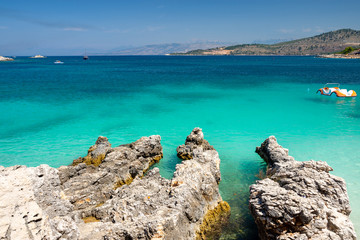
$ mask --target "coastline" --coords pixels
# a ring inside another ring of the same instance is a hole
[[[317,57],[322,58],[326,58],[343,59],[360,59],[360,54],[352,55],[348,54],[350,55],[338,54],[321,54],[323,55],[318,55]]]
[[[219,238],[222,226],[228,221],[230,210],[229,204],[222,200],[218,185],[221,179],[220,168],[220,159],[216,150],[206,141],[200,128],[195,128],[186,139],[185,144],[178,147],[179,157],[184,159],[182,163],[178,164],[171,180],[160,177],[159,168],[148,169],[163,157],[160,135],[141,138],[135,142],[112,148],[106,137],[99,137],[95,144],[89,148],[87,157],[76,159],[71,166],[62,166],[57,169],[44,165],[28,168],[24,166],[0,167],[0,174],[2,194],[0,198],[0,236],[10,239],[98,239],[215,239]],[[188,153],[185,158],[182,157],[184,152]]]
[[[194,239],[199,240],[220,239],[222,231],[229,221],[230,205],[221,198],[218,185],[221,179],[219,154],[204,138],[203,129],[195,128],[187,137],[185,143],[177,148],[178,157],[183,161],[177,165],[172,179],[161,178],[158,167],[149,170],[151,165],[161,160],[163,153],[160,135],[143,137],[133,143],[112,147],[107,138],[100,136],[94,145],[89,148],[87,156],[75,159],[72,165],[61,167],[57,169],[44,165],[28,168],[24,166],[0,167],[0,180],[3,191],[0,200],[0,235],[10,239],[47,238],[51,239],[60,238],[65,240],[82,239],[86,240],[95,239]],[[341,178],[328,173],[333,170],[326,162],[318,161],[298,162],[288,155],[288,150],[279,145],[275,137],[271,136],[255,149],[268,165],[266,176],[250,186],[250,210],[258,227],[260,239],[351,239],[356,240],[355,228],[349,218],[351,211],[345,181]]]
[[[56,80],[51,86],[57,89],[52,95],[45,95],[38,90],[36,102],[30,102],[31,111],[43,118],[50,106],[59,114],[46,116],[42,121],[33,121],[27,110],[12,100],[17,94],[8,97],[10,106],[20,112],[28,124],[24,126],[8,126],[9,130],[3,133],[8,143],[2,144],[2,151],[10,162],[34,166],[44,162],[57,168],[66,159],[74,159],[92,144],[98,135],[105,135],[114,143],[124,143],[131,142],[144,135],[159,134],[164,137],[165,161],[160,161],[159,166],[161,175],[171,179],[177,161],[175,148],[188,133],[190,123],[197,122],[203,127],[210,141],[222,155],[222,174],[223,178],[220,189],[231,206],[239,206],[233,210],[234,216],[241,210],[240,217],[247,208],[242,202],[235,199],[247,192],[246,186],[255,180],[253,176],[258,173],[259,157],[253,153],[253,148],[269,135],[274,134],[284,145],[289,147],[297,160],[324,159],[336,170],[334,174],[346,178],[353,211],[351,215],[354,224],[358,224],[358,197],[355,178],[351,178],[358,171],[353,168],[358,151],[352,144],[359,139],[356,131],[351,131],[358,122],[355,113],[358,105],[356,101],[322,98],[311,94],[326,77],[341,78],[347,85],[353,76],[341,70],[347,66],[347,61],[329,61],[314,58],[258,57],[241,58],[222,57],[194,58],[186,65],[188,74],[176,77],[173,72],[176,68],[167,69],[168,75],[154,75],[150,79],[144,74],[142,78],[151,80],[160,86],[141,87],[135,76],[123,73],[137,89],[137,93],[130,98],[125,95],[117,98],[122,89],[131,90],[122,78],[116,78],[122,84],[114,87],[114,91],[105,90],[100,84],[105,65],[110,74],[105,77],[111,79],[114,70],[123,70],[115,67],[126,60],[128,70],[137,70],[132,65],[145,61],[155,61],[159,67],[149,66],[145,73],[164,70],[161,63],[168,60],[174,67],[186,62],[188,58],[144,57],[136,57],[141,61],[136,61],[132,58],[93,59],[88,70],[96,81],[83,72],[86,81],[78,87],[81,79],[69,77],[73,75],[72,67],[66,75],[56,69],[46,65],[51,59],[39,63],[28,59],[28,66],[42,67],[41,71]],[[30,71],[14,71],[10,76],[9,64],[4,63],[2,73],[9,72],[9,84],[15,79],[33,79],[32,84],[43,81]],[[204,73],[210,72],[222,78],[209,78],[205,84],[195,80],[200,77],[205,79],[209,74],[204,74],[191,78],[192,73],[197,68],[189,67],[189,63],[200,66]],[[63,94],[62,86],[66,83],[76,90],[87,89],[80,94],[72,94],[71,89],[65,89],[68,94],[60,99],[57,93]],[[332,129],[340,114],[342,128],[334,128],[334,134],[323,139],[325,129]],[[275,76],[274,64],[280,67],[278,73],[286,76],[286,84],[279,83]],[[286,112],[277,108],[280,99],[291,99],[293,103],[282,107]],[[331,112],[335,111],[339,114],[325,117],[317,117],[316,112]],[[269,96],[279,94],[279,89],[299,89],[288,94],[283,92],[275,98]],[[186,112],[200,113],[189,119],[179,118]],[[289,84],[290,80],[296,82],[294,75],[306,80],[301,84]],[[26,81],[20,81],[20,89],[24,94],[28,88]],[[78,64],[80,58],[70,57],[65,60],[71,64]],[[245,74],[250,76],[243,77],[233,84],[234,75]],[[224,66],[216,71],[210,69],[220,62]],[[180,89],[173,88],[178,82],[185,87]],[[32,99],[26,94],[21,97],[27,102]],[[12,111],[8,111],[10,120],[16,117]],[[22,66],[23,59],[17,59],[16,65]],[[101,60],[102,64],[95,68],[94,63]],[[263,81],[272,81],[273,85],[261,83]],[[111,81],[107,81],[105,86],[113,86]],[[318,69],[319,63],[324,65],[324,69]],[[117,63],[111,68],[110,60]],[[360,89],[358,83],[351,88]],[[354,156],[348,156],[344,152],[351,152]],[[295,68],[291,66],[307,66],[304,68]],[[166,85],[162,83],[161,79],[167,79]],[[235,124],[230,124],[230,119],[234,118]],[[46,98],[47,104],[40,104]],[[244,111],[250,115],[244,118]],[[215,63],[205,67],[210,61]],[[6,159],[2,162],[10,166]],[[257,75],[251,78],[255,70]],[[310,87],[310,94],[305,90]],[[311,78],[314,84],[309,84]],[[266,92],[260,90],[266,87]],[[107,98],[101,92],[106,92]],[[91,71],[96,69],[98,73]]]

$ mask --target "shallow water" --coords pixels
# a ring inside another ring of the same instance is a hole
[[[8,166],[19,164],[34,166],[45,163],[55,167],[68,164],[77,157],[86,155],[88,149],[100,135],[108,137],[113,146],[134,141],[142,136],[161,134],[165,157],[157,164],[163,177],[171,178],[176,164],[180,162],[176,156],[176,147],[184,142],[187,136],[195,126],[202,127],[206,138],[220,153],[222,180],[220,187],[223,198],[230,203],[232,210],[231,224],[226,231],[226,237],[233,239],[252,239],[256,237],[256,228],[247,208],[248,187],[256,180],[256,176],[264,166],[263,162],[254,151],[268,136],[275,135],[279,143],[290,150],[290,154],[298,160],[324,160],[335,169],[334,174],[343,177],[346,181],[353,211],[351,217],[358,233],[360,229],[360,190],[358,178],[360,174],[360,127],[360,99],[343,99],[318,96],[314,93],[326,82],[341,82],[343,87],[360,92],[360,60],[322,59],[309,57],[222,57],[124,56],[120,57],[90,57],[90,61],[84,61],[79,57],[50,57],[46,59],[17,58],[15,62],[0,62],[0,140],[1,165]],[[66,63],[62,65],[52,64],[57,58]]]

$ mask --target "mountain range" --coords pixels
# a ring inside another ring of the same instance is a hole
[[[95,55],[164,55],[176,52],[179,53],[185,53],[197,49],[201,49],[212,48],[231,45],[235,43],[205,41],[207,42],[182,43],[175,43],[155,44],[135,47],[131,47],[118,49],[114,49],[107,52]]]
[[[207,49],[201,49],[189,51],[185,53],[174,53],[171,55],[314,55],[338,52],[350,46],[357,48],[360,46],[360,31],[349,29],[341,29],[334,31],[328,32],[311,37],[271,44],[244,44],[211,48]]]

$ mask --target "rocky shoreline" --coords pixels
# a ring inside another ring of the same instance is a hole
[[[96,239],[159,239],[219,239],[223,226],[227,224],[230,214],[230,205],[221,198],[218,185],[221,179],[219,153],[204,138],[203,129],[195,128],[187,137],[185,143],[177,148],[177,154],[183,161],[177,165],[172,179],[161,178],[158,167],[150,170],[152,165],[162,159],[163,153],[160,136],[156,135],[141,138],[133,143],[112,147],[106,137],[99,137],[94,145],[90,147],[86,156],[75,159],[71,165],[54,168],[44,165],[36,167],[16,166],[5,168],[0,165],[0,239],[81,239],[85,240]],[[299,162],[289,155],[287,150],[279,145],[275,137],[271,136],[255,149],[268,165],[267,172],[263,179],[250,186],[249,208],[258,228],[260,239],[278,239],[282,240],[299,239],[356,239],[354,228],[349,218],[351,210],[344,180],[328,173],[333,170],[326,162],[316,161]]]
[[[345,59],[360,59],[360,54],[322,54],[324,55],[319,55],[316,57],[323,58],[328,58]]]
[[[72,166],[63,166],[57,169],[44,165],[37,167],[14,166],[8,168],[0,167],[0,239],[164,239],[213,239],[219,237],[221,225],[225,223],[230,213],[230,207],[220,196],[218,185],[221,178],[220,171],[220,158],[214,147],[203,147],[207,142],[200,128],[195,128],[187,139],[185,145],[191,145],[191,154],[182,163],[177,165],[174,177],[170,180],[161,177],[157,168],[148,171],[151,165],[160,160],[163,155],[160,136],[143,137],[132,143],[112,148],[106,137],[99,137],[95,144],[90,148],[86,157],[74,160]]]
[[[349,218],[351,210],[345,182],[342,178],[329,174],[333,169],[325,162],[319,161],[310,161],[302,162],[296,161],[293,157],[288,155],[288,150],[279,145],[275,137],[271,136],[262,143],[261,146],[256,148],[256,152],[266,161],[268,167],[265,179],[257,181],[257,183],[250,186],[250,197],[249,204],[251,212],[258,227],[260,239],[279,239],[283,240],[298,239],[306,240],[309,239],[331,239],[352,240],[356,239],[356,234],[352,223]]]

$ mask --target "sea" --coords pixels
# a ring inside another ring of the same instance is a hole
[[[289,56],[91,56],[87,61],[74,57],[50,57],[43,59],[31,59],[27,57],[18,57],[12,62],[0,62],[0,164],[6,167],[16,165],[37,166],[42,163],[55,167],[70,164],[73,159],[86,155],[89,147],[94,144],[98,136],[106,136],[113,146],[133,142],[141,137],[157,134],[161,135],[165,156],[156,166],[163,177],[171,179],[176,165],[181,162],[176,155],[176,148],[183,143],[194,127],[201,127],[207,140],[220,154],[222,180],[220,184],[221,196],[232,206],[230,224],[225,228],[221,239],[257,239],[257,230],[248,208],[249,186],[259,179],[266,166],[255,150],[267,137],[274,135],[282,146],[289,149],[289,153],[298,161],[317,160],[325,161],[334,169],[333,174],[345,178],[352,209],[351,218],[359,235],[360,231],[360,98],[339,98],[316,95],[316,91],[326,83],[341,83],[341,88],[352,89],[360,93],[360,59],[323,59],[310,56],[303,57]],[[54,60],[60,60],[65,64],[54,64]]]

